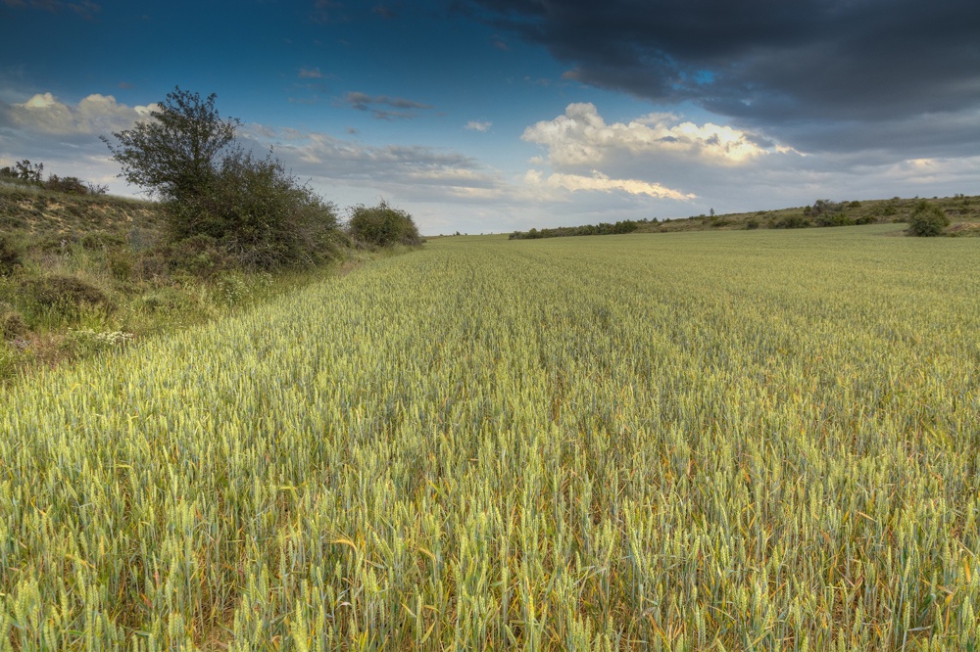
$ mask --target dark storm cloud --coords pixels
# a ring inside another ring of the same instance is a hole
[[[914,119],[919,141],[935,130],[939,143],[948,116],[980,109],[980,4],[974,0],[809,0],[786,2],[782,0],[605,0],[463,0],[456,6],[494,25],[546,46],[555,57],[571,66],[568,76],[590,85],[624,91],[662,103],[693,101],[713,112],[732,117],[740,123],[764,127],[767,133],[801,144],[815,125],[844,122],[868,127],[862,145],[901,147],[901,143],[883,141]],[[824,149],[846,149],[856,146],[843,133],[817,144]],[[980,139],[975,120],[971,142]]]

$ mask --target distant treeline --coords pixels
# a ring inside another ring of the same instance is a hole
[[[648,220],[639,221],[627,220],[617,222],[613,224],[603,223],[596,225],[585,225],[574,227],[545,228],[540,230],[533,228],[526,232],[516,231],[509,235],[509,239],[536,239],[560,237],[623,234],[632,233]]]

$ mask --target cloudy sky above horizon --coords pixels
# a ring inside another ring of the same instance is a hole
[[[176,87],[216,96],[219,112],[242,120],[241,136],[257,148],[272,149],[292,171],[340,207],[384,199],[413,213],[424,232],[501,232],[535,227],[799,206],[821,198],[837,200],[980,193],[980,4],[973,0],[745,0],[426,0],[241,0],[230,2],[83,0],[0,0],[0,167],[25,158],[45,164],[45,171],[108,184],[114,193],[131,194],[99,136],[129,128]]]

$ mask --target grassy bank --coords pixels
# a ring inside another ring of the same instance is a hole
[[[165,220],[157,203],[103,195],[78,196],[44,190],[27,184],[0,184],[0,384],[21,374],[83,358],[105,349],[123,347],[151,335],[186,328],[253,306],[380,255],[338,246],[330,264],[313,269],[272,273],[248,272],[213,249],[193,242],[172,247],[165,239]]]

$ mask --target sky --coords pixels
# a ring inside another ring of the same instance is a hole
[[[980,4],[974,0],[688,0],[206,0],[0,0],[0,167],[24,159],[45,164],[45,172],[107,184],[113,194],[136,195],[141,189],[126,185],[101,138],[130,128],[176,88],[215,96],[220,115],[241,119],[241,141],[259,152],[271,150],[299,178],[340,209],[384,200],[412,214],[424,234],[485,233],[655,217],[659,219],[809,205],[817,199],[844,200],[980,193]]]

